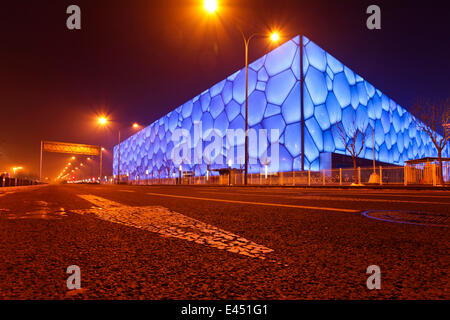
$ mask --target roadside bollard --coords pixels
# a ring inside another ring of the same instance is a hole
[[[360,169],[362,168],[358,167],[358,184],[361,184],[361,170]]]

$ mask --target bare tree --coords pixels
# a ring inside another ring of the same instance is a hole
[[[170,160],[166,158],[163,160],[163,164],[167,172],[167,177],[169,182],[170,181],[172,168],[174,168],[173,162]]]
[[[424,131],[429,136],[436,148],[438,155],[439,166],[438,175],[439,184],[444,184],[443,177],[442,152],[450,140],[450,129],[448,125],[450,122],[450,98],[445,99],[445,100],[434,102],[422,99],[417,102],[413,108],[414,112],[417,117],[412,117],[415,124],[418,129]]]
[[[354,171],[354,182],[358,184],[359,183],[357,167],[357,159],[361,153],[364,148],[366,137],[366,131],[362,128],[367,127],[364,125],[358,126],[355,119],[352,121],[348,121],[345,128],[342,122],[338,123],[335,123],[334,129],[347,150],[350,154],[352,158]]]

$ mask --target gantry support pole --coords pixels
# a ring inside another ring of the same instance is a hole
[[[99,175],[100,183],[101,185],[102,175],[102,148],[103,147],[99,146]]]
[[[42,182],[42,176],[43,160],[43,141],[41,141],[40,154],[40,176],[39,181]]]

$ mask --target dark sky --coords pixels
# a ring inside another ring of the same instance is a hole
[[[450,96],[450,56],[448,12],[444,1],[427,1],[415,6],[414,1],[340,0],[221,0],[220,20],[207,19],[201,8],[203,0],[69,0],[18,0],[3,2],[0,8],[0,119],[0,172],[14,165],[23,165],[29,173],[39,173],[39,149],[41,140],[50,140],[103,145],[110,151],[105,154],[105,174],[111,174],[111,150],[116,141],[117,128],[130,126],[134,120],[146,126],[242,67],[244,63],[242,39],[232,23],[239,23],[246,32],[262,32],[273,26],[280,29],[285,41],[297,34],[303,33],[407,109],[418,98],[441,99]],[[82,30],[72,32],[66,28],[66,8],[72,4],[80,5],[82,13]],[[372,4],[379,4],[382,15],[382,30],[371,31],[366,28],[366,8]],[[69,156],[46,154],[45,175],[54,178],[63,167]],[[272,49],[263,38],[253,42],[250,51],[251,60],[256,59]],[[96,114],[105,112],[116,121],[110,130],[98,128],[95,122]]]

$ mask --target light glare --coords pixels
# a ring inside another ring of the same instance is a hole
[[[204,2],[204,6],[205,10],[209,13],[215,13],[218,9],[218,4],[217,0],[205,0]]]
[[[106,117],[102,116],[98,118],[98,120],[99,124],[104,125],[106,125],[108,121],[108,119]]]
[[[271,41],[274,42],[278,42],[280,38],[279,34],[277,32],[273,32],[270,37]]]

